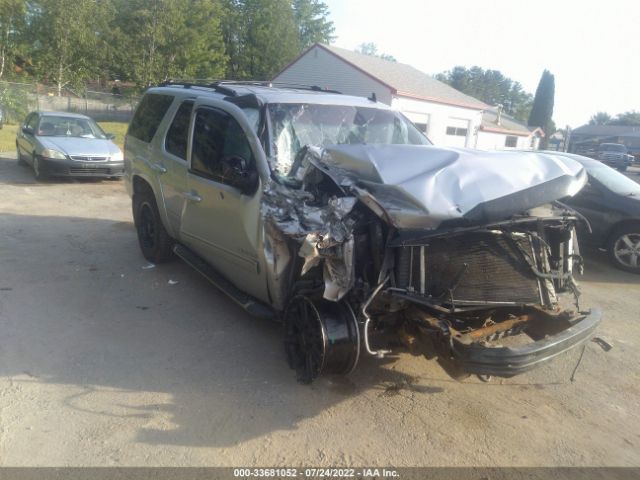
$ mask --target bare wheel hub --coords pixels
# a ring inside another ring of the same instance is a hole
[[[296,370],[299,382],[309,383],[321,374],[347,374],[355,368],[359,357],[360,345],[360,334],[357,322],[352,310],[346,302],[331,302],[323,299],[317,300],[302,296],[296,296],[290,302],[285,313],[285,325],[286,329],[285,346],[290,367]]]

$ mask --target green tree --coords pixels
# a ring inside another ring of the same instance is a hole
[[[554,103],[555,87],[555,81],[554,77],[548,70],[544,70],[538,85],[528,123],[529,126],[540,127],[547,135],[543,138],[541,148],[546,148],[548,143],[548,137],[553,133],[552,119]]]
[[[28,20],[29,18],[28,34],[32,41],[33,58],[36,72],[41,79],[56,84],[59,96],[64,86],[80,87],[88,80],[96,77],[99,70],[101,55],[104,49],[103,33],[106,29],[106,3],[95,0],[37,0],[29,3]]]
[[[329,15],[328,6],[323,2],[319,0],[293,0],[294,19],[298,29],[299,35],[299,44],[300,48],[304,49],[315,43],[330,43],[333,41],[335,28],[333,22],[328,19]]]
[[[226,59],[220,21],[223,15],[222,6],[219,2],[204,0],[114,0],[118,12],[113,19],[111,32],[112,48],[109,64],[116,67],[111,69],[118,77],[134,81],[143,87],[171,79],[182,78],[218,78],[224,74]]]
[[[21,46],[20,38],[25,26],[26,4],[24,0],[0,0],[0,79],[2,79],[8,67],[13,66],[13,61]]]
[[[634,111],[629,111],[619,114],[613,119],[609,123],[610,125],[627,126],[640,126],[640,112],[633,110]]]
[[[224,37],[229,57],[228,73],[231,78],[243,79],[268,80],[301,52],[299,34],[290,0],[227,0]]]
[[[589,125],[605,125],[609,124],[612,118],[608,113],[604,112],[597,112],[596,114],[591,117],[589,121]]]
[[[359,45],[356,49],[357,52],[367,55],[376,57],[393,62],[397,62],[397,60],[391,55],[383,53],[378,53],[378,48],[376,44],[372,42],[367,42]]]
[[[529,115],[533,99],[532,95],[524,91],[520,83],[509,78],[497,70],[485,70],[477,65],[468,69],[462,66],[456,66],[451,70],[435,75],[437,79],[464,93],[474,97],[490,105],[502,105],[506,114],[525,122]]]

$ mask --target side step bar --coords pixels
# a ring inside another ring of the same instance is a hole
[[[250,314],[254,316],[266,319],[275,319],[274,311],[268,306],[260,302],[249,295],[241,291],[221,275],[203,259],[186,247],[177,243],[173,249],[174,253],[190,266],[202,275],[211,283],[220,290],[227,295]]]

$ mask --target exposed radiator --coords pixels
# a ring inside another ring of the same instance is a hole
[[[407,288],[413,292],[439,299],[444,303],[449,304],[452,296],[454,302],[462,305],[491,303],[502,304],[506,302],[523,303],[541,303],[538,278],[532,273],[521,252],[510,239],[499,233],[477,232],[452,237],[433,239],[425,246],[405,247],[399,249],[396,266],[396,280],[399,288]],[[517,239],[522,248],[531,249],[530,241],[524,237]]]

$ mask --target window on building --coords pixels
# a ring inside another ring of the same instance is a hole
[[[505,147],[510,148],[516,148],[518,139],[517,136],[506,136],[505,141]]]
[[[427,133],[428,127],[429,126],[425,123],[414,122],[414,124],[418,129],[419,130],[426,135]]]
[[[194,102],[191,100],[187,100],[182,103],[179,108],[167,133],[165,141],[165,147],[166,151],[186,161],[187,152],[188,134],[191,113]]]
[[[450,126],[451,127],[447,127],[446,132],[447,135],[460,136],[466,137],[468,132],[467,128],[454,127]]]

